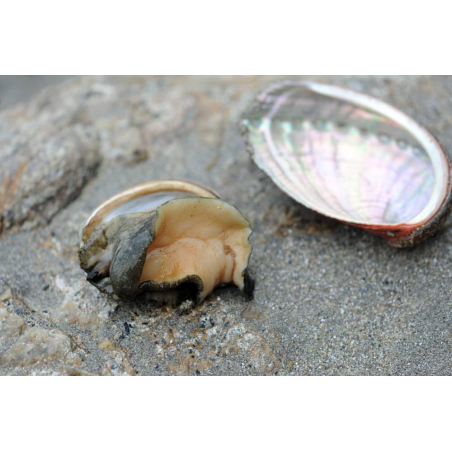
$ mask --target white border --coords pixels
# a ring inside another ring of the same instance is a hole
[[[452,398],[450,378],[431,377],[421,378],[400,378],[368,377],[345,378],[311,377],[299,378],[251,377],[246,379],[213,377],[176,379],[171,377],[137,378],[132,380],[124,378],[63,378],[41,377],[31,379],[4,377],[2,381],[2,407],[0,418],[2,429],[2,446],[4,450],[80,451],[179,450],[197,451],[204,450],[289,451],[293,450],[320,451],[434,451],[450,449],[450,417],[448,413]]]
[[[63,73],[68,74],[101,73],[131,74],[158,73],[186,74],[321,73],[327,74],[342,73],[369,74],[404,73],[451,73],[449,18],[444,0],[431,0],[426,4],[403,0],[397,2],[384,0],[374,3],[352,0],[333,1],[281,0],[231,0],[227,2],[167,0],[127,0],[77,0],[58,1],[54,0],[16,0],[12,2],[2,2],[0,20],[0,36],[1,50],[0,73]]]

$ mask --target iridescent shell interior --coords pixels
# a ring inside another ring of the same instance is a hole
[[[245,117],[244,122],[255,161],[273,180],[280,188],[296,200],[308,207],[327,216],[356,225],[391,226],[405,224],[415,225],[424,222],[438,210],[444,200],[448,185],[448,165],[443,152],[432,136],[409,117],[387,104],[371,97],[341,88],[322,84],[289,82],[272,86],[260,95]]]

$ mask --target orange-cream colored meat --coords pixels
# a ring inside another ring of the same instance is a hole
[[[244,287],[244,271],[247,266],[251,247],[248,241],[251,231],[249,223],[236,208],[218,199],[208,198],[183,198],[170,201],[160,206],[155,228],[155,238],[148,249],[146,259],[141,276],[140,282],[152,280],[158,283],[177,281],[191,275],[197,275],[202,279],[204,287],[200,297],[203,298],[219,284],[233,282],[240,288]]]

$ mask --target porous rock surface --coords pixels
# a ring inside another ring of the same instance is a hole
[[[30,101],[0,112],[0,375],[14,375],[419,375],[452,373],[452,235],[450,219],[436,236],[412,249],[392,249],[380,238],[311,213],[283,194],[251,161],[237,126],[238,118],[256,91],[270,81],[285,77],[82,77],[42,91]],[[182,308],[112,301],[86,282],[77,260],[79,229],[94,207],[108,197],[129,186],[159,178],[182,178],[210,186],[241,210],[254,226],[251,268],[256,280],[255,299],[249,303],[234,287],[218,289],[199,306]],[[407,112],[435,133],[447,149],[452,149],[452,77],[321,77],[308,79],[333,83],[380,97]]]

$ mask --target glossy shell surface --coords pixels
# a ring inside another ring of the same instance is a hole
[[[242,125],[255,162],[287,194],[305,206],[324,215],[352,225],[367,229],[386,238],[393,246],[409,246],[431,235],[451,210],[450,167],[447,154],[431,134],[410,117],[393,107],[377,99],[347,89],[310,82],[283,82],[271,86],[261,93],[244,116]]]

